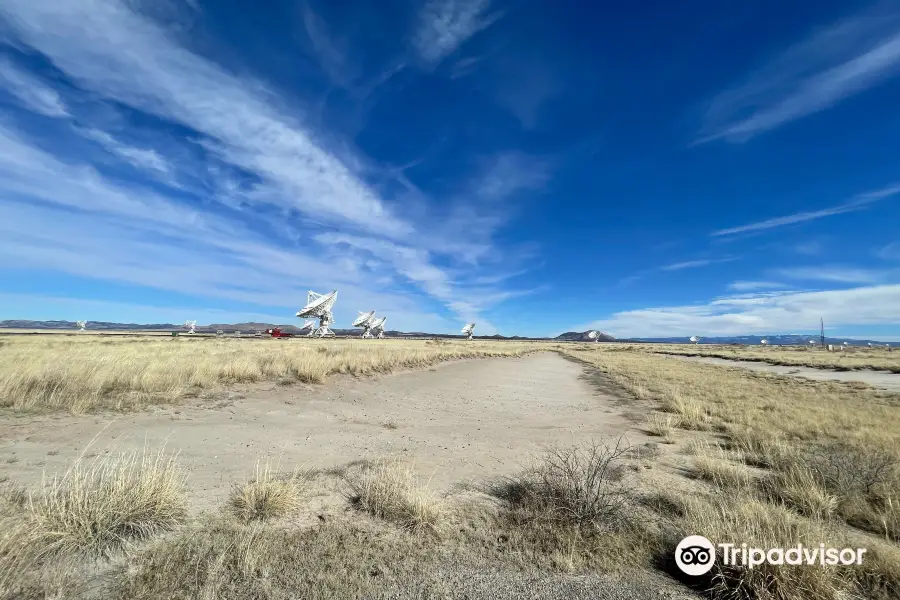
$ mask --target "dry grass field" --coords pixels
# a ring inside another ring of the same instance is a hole
[[[828,351],[819,347],[815,348],[800,346],[753,346],[703,345],[642,344],[630,346],[636,350],[660,353],[721,358],[725,359],[757,361],[775,365],[794,366],[803,366],[847,371],[867,369],[888,371],[894,373],[900,373],[900,349],[875,348],[849,347],[840,351]]]
[[[415,466],[415,456],[364,459],[325,469],[261,462],[220,499],[219,508],[196,514],[188,503],[193,474],[182,466],[177,448],[78,457],[66,470],[29,487],[11,479],[0,484],[0,597],[21,598],[515,598],[534,593],[533,573],[541,574],[544,597],[641,598],[702,597],[720,599],[794,600],[892,599],[900,597],[900,396],[857,384],[811,381],[689,362],[634,346],[598,344],[443,343],[345,340],[234,340],[32,339],[7,339],[0,349],[0,402],[13,409],[3,417],[13,423],[38,409],[61,408],[84,420],[83,411],[136,410],[159,401],[189,404],[193,392],[247,381],[325,381],[332,373],[379,374],[455,358],[507,356],[549,349],[584,365],[584,381],[597,388],[597,409],[581,408],[582,420],[601,420],[618,410],[655,442],[636,445],[617,437],[574,444],[564,435],[522,467],[501,477],[438,490]],[[869,549],[863,564],[828,568],[781,565],[747,568],[717,565],[710,574],[679,588],[671,557],[676,542],[688,534],[764,547],[825,544]]]
[[[20,410],[49,408],[80,412],[99,407],[125,409],[170,402],[227,384],[277,380],[321,383],[334,374],[368,375],[388,373],[398,369],[424,367],[441,361],[465,358],[518,356],[538,348],[538,344],[487,342],[478,343],[392,340],[342,340],[249,338],[245,339],[183,336],[164,338],[133,336],[118,338],[73,335],[69,336],[0,337],[0,405]]]

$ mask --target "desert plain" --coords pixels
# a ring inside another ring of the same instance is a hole
[[[15,598],[820,598],[900,598],[900,399],[893,378],[866,383],[868,367],[887,378],[900,362],[900,353],[860,350],[835,357],[802,349],[705,349],[702,357],[675,356],[697,348],[632,344],[421,340],[299,339],[32,335],[0,337],[0,593]],[[689,578],[675,570],[671,557],[677,541],[689,534],[766,545],[825,542],[869,549],[864,564],[823,569],[785,565],[747,569],[717,564],[707,577]],[[814,370],[818,379],[700,361],[698,357]],[[858,374],[856,379],[835,380],[828,375]]]

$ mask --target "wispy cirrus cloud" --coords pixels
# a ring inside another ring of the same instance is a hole
[[[170,166],[167,160],[154,150],[140,148],[123,143],[104,131],[93,129],[77,129],[80,134],[99,143],[108,151],[116,155],[137,168],[153,170],[165,174],[170,173]]]
[[[729,298],[720,298],[694,305],[668,306],[618,312],[609,317],[575,328],[581,330],[589,328],[598,329],[618,337],[656,337],[702,335],[709,336],[780,332],[817,331],[819,319],[823,317],[828,327],[895,324],[900,321],[900,285],[880,285],[841,290],[767,293],[741,295]]]
[[[863,210],[878,201],[900,194],[900,185],[894,184],[878,190],[857,195],[851,200],[842,204],[819,210],[801,212],[734,227],[714,231],[710,235],[714,237],[728,236],[738,234],[762,231],[794,224],[802,223],[832,216]]]
[[[730,290],[741,292],[747,292],[761,290],[772,290],[787,287],[786,284],[772,281],[750,281],[744,280],[730,283],[727,287]]]
[[[867,283],[874,283],[883,281],[886,277],[890,276],[890,272],[869,269],[849,267],[838,265],[819,265],[821,266],[783,268],[773,271],[779,276],[790,279],[850,284]]]
[[[900,241],[895,241],[880,248],[876,253],[877,256],[885,260],[900,260]]]
[[[464,42],[477,33],[489,27],[500,17],[500,13],[489,13],[491,0],[428,0],[420,10],[416,30],[413,35],[412,44],[421,59],[428,65],[436,65],[457,50]]]
[[[422,315],[435,300],[452,312],[461,303],[480,308],[479,294],[497,298],[518,292],[494,286],[475,288],[447,274],[457,261],[503,260],[492,244],[493,231],[504,223],[502,202],[486,213],[448,199],[424,199],[421,212],[410,211],[370,182],[373,162],[349,143],[315,127],[272,88],[246,74],[240,76],[179,43],[170,31],[126,2],[111,0],[87,3],[70,0],[10,0],[0,5],[4,34],[25,50],[41,54],[85,95],[183,133],[177,150],[199,157],[196,164],[185,164],[161,145],[148,149],[126,144],[132,138],[85,122],[81,131],[123,161],[149,171],[166,169],[210,181],[202,196],[185,189],[169,195],[150,191],[146,181],[117,181],[99,172],[87,157],[72,154],[64,139],[48,152],[29,142],[22,132],[0,130],[0,192],[12,200],[4,207],[6,223],[33,223],[33,229],[19,226],[4,239],[1,253],[18,261],[81,276],[182,291],[220,298],[280,306],[306,292],[304,288],[341,286],[341,298],[359,305],[375,305]],[[351,252],[329,254],[335,269],[323,267],[315,234],[337,230],[360,241]],[[447,28],[460,34],[470,26],[485,26],[486,2],[480,7],[451,9]],[[518,181],[484,183],[484,198],[502,199],[535,184],[533,176]],[[72,225],[72,237],[37,225],[43,219]],[[281,287],[286,271],[303,274],[296,286]],[[390,283],[407,280],[424,294]],[[332,49],[320,38],[320,52]],[[384,249],[402,251],[393,259]],[[75,211],[79,221],[64,216]]]
[[[900,13],[893,7],[881,5],[878,9],[841,20],[824,29],[818,30],[806,39],[790,48],[747,79],[743,84],[719,94],[711,102],[696,144],[722,139],[734,142],[743,142],[761,133],[824,110],[900,74]]]
[[[734,261],[738,259],[735,257],[724,257],[726,258],[710,259],[701,259],[679,262],[670,264],[660,267],[660,270],[665,271],[678,271],[688,269],[700,268],[715,264]]]
[[[0,56],[0,84],[25,107],[35,112],[49,117],[64,118],[69,116],[68,109],[57,91],[39,79],[20,69],[9,59]]]

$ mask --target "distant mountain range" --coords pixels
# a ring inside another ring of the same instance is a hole
[[[244,322],[233,324],[219,324],[197,325],[195,331],[199,333],[214,333],[220,330],[228,335],[238,331],[246,334],[278,327],[284,332],[296,334],[309,331],[290,324],[276,324],[256,322]],[[185,331],[183,326],[169,323],[155,324],[128,324],[108,322],[88,321],[87,329],[93,331],[158,331],[165,332],[174,331],[181,332]],[[6,320],[0,322],[0,329],[24,329],[77,330],[77,323],[70,321],[50,321]],[[387,337],[427,338],[432,337],[464,337],[460,335],[437,334],[425,332],[403,332],[391,330],[385,332]],[[551,339],[562,341],[590,341],[586,332],[568,332]],[[520,336],[504,336],[497,334],[489,336],[474,336],[481,339],[526,340],[546,340],[552,338],[532,338]],[[360,336],[360,329],[332,329],[337,336]],[[613,337],[601,333],[600,341],[615,341]]]
[[[700,344],[735,344],[758,345],[762,339],[768,339],[771,345],[806,345],[811,339],[819,343],[819,335],[787,334],[783,335],[761,336],[757,335],[701,338]],[[229,334],[239,331],[246,334],[278,327],[284,332],[296,334],[309,331],[290,324],[276,324],[256,322],[245,322],[233,324],[210,324],[196,327],[197,333],[214,333],[219,330]],[[186,330],[180,325],[168,323],[154,324],[130,324],[107,322],[89,321],[87,327],[90,331],[173,331],[182,332]],[[76,322],[69,321],[50,321],[6,320],[0,322],[0,329],[24,329],[77,330]],[[553,338],[537,338],[522,336],[474,336],[480,339],[579,341],[591,342],[587,331],[582,332],[565,332]],[[689,337],[670,337],[617,339],[607,334],[599,333],[598,342],[617,342],[689,344]],[[439,334],[424,332],[404,332],[392,330],[386,332],[387,337],[405,337],[416,338],[445,337],[462,338],[460,334]],[[858,340],[830,337],[826,337],[826,344],[840,344],[846,341],[851,345],[864,346],[870,343],[874,345],[881,345],[885,343],[872,340]],[[332,329],[339,336],[358,336],[361,330],[355,329]]]
[[[763,336],[756,335],[700,338],[700,345],[709,344],[726,344],[759,345],[762,339],[767,339],[770,345],[808,345],[810,340],[814,341],[818,344],[820,340],[819,335],[791,334]],[[690,344],[689,337],[664,337],[662,338],[638,338],[620,341],[684,344]],[[874,345],[882,345],[886,343],[873,340],[866,340],[832,337],[826,336],[826,344],[841,344],[846,341],[849,345],[860,346],[865,346],[870,343]]]

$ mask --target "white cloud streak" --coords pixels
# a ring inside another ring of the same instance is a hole
[[[65,118],[69,116],[68,109],[58,93],[53,89],[35,77],[19,69],[8,59],[0,57],[0,84],[26,108],[32,111],[49,117],[60,118]]]
[[[886,260],[900,260],[900,241],[895,241],[879,249],[876,254],[880,258]]]
[[[773,272],[778,276],[790,279],[852,284],[865,283],[874,283],[882,281],[889,273],[874,270],[830,265],[788,268],[777,269]]]
[[[771,281],[736,281],[731,283],[727,286],[729,290],[742,292],[777,289],[787,287],[785,284]]]
[[[832,216],[863,210],[879,200],[900,194],[900,185],[892,185],[882,189],[858,195],[851,201],[835,206],[819,210],[802,212],[730,228],[714,231],[710,235],[714,237],[726,236],[767,230],[788,225],[806,222]]]
[[[735,256],[726,258],[716,259],[702,259],[686,261],[671,264],[660,267],[660,270],[665,271],[676,271],[688,269],[699,268],[719,263],[730,262],[736,260]]]
[[[832,327],[843,327],[867,325],[890,325],[900,322],[900,285],[882,285],[830,291],[790,292],[770,294],[748,295],[716,299],[705,304],[652,308],[619,312],[606,319],[596,321],[581,328],[598,329],[618,337],[657,337],[697,335],[716,336],[815,330],[821,317]]]
[[[761,133],[821,111],[900,74],[900,14],[895,10],[889,13],[881,11],[848,18],[817,32],[807,39],[791,48],[752,76],[743,84],[714,98],[706,114],[706,121],[697,143],[704,143],[720,139],[741,142]]]
[[[170,173],[170,167],[167,161],[156,151],[139,148],[122,143],[107,133],[96,129],[84,129],[78,130],[82,135],[99,143],[107,150],[123,159],[137,168],[158,171],[165,174]]]
[[[333,154],[321,146],[295,119],[272,108],[269,101],[274,92],[262,89],[259,83],[239,79],[209,61],[175,45],[161,28],[137,15],[126,6],[112,0],[67,1],[31,0],[9,0],[0,5],[0,15],[6,18],[24,43],[46,54],[54,64],[85,87],[144,112],[191,127],[213,140],[207,147],[215,150],[224,161],[258,174],[270,188],[256,198],[282,207],[299,210],[321,221],[367,230],[376,229],[390,235],[411,234],[412,226],[394,214],[370,188]]]
[[[428,0],[422,8],[418,18],[417,28],[413,36],[412,43],[420,58],[428,65],[436,65],[453,53],[467,40],[477,33],[489,27],[499,18],[499,14],[489,14],[490,0]]]

